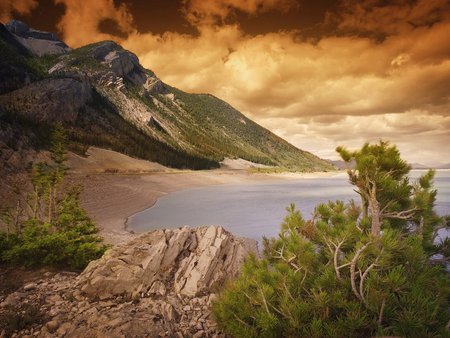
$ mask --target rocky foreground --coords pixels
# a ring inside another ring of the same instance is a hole
[[[4,327],[0,337],[191,337],[224,337],[211,318],[210,306],[217,292],[227,279],[237,275],[243,261],[248,254],[257,252],[256,242],[234,236],[219,226],[193,228],[185,227],[173,230],[158,230],[144,234],[125,244],[112,248],[100,259],[91,263],[81,274],[62,272],[49,272],[0,299],[0,317]],[[13,329],[21,326],[27,326],[18,331]],[[14,316],[23,322],[14,322]]]

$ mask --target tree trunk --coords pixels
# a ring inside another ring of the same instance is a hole
[[[424,224],[424,218],[422,215],[420,218],[419,228],[418,226],[418,231],[417,231],[420,237],[423,238]]]
[[[376,200],[376,196],[371,196],[370,205],[371,215],[372,219],[371,230],[372,235],[376,238],[380,236],[381,228],[380,209],[378,201]]]
[[[39,197],[40,199],[39,193],[37,188],[35,188],[34,191],[34,200],[32,214],[33,219],[37,219],[38,217],[39,201]]]
[[[376,238],[380,237],[381,227],[381,212],[379,203],[377,199],[377,188],[375,183],[371,182],[371,186],[369,190],[369,197],[368,202],[371,214],[372,221],[371,228],[371,234]]]
[[[361,199],[362,219],[365,219],[368,215],[368,207],[367,203],[368,204],[365,198],[361,195],[360,194]]]
[[[52,219],[52,200],[53,202],[52,193],[52,187],[49,188],[48,203],[48,221],[51,225]]]
[[[21,209],[20,200],[17,200],[16,205],[15,213],[14,218],[14,226],[16,230],[17,235],[18,234],[21,232],[20,217],[21,213],[20,211]]]

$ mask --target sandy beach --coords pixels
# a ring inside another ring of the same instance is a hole
[[[108,243],[115,244],[131,239],[135,235],[126,230],[126,222],[127,218],[138,212],[150,207],[161,197],[172,192],[195,187],[224,184],[256,183],[265,181],[315,178],[320,177],[330,177],[340,172],[294,173],[283,173],[271,174],[251,173],[241,167],[234,169],[229,167],[225,169],[194,171],[169,169],[150,162],[135,159],[111,151],[94,148],[90,150],[90,156],[83,158],[72,154],[69,159],[72,179],[84,187],[81,197],[83,205],[91,216],[101,228],[101,234]]]

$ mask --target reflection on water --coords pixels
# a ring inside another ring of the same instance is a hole
[[[319,203],[338,199],[346,201],[353,199],[359,201],[359,197],[348,182],[347,175],[343,173],[334,177],[315,179],[298,179],[249,184],[214,186],[190,189],[173,193],[161,198],[154,206],[139,213],[130,218],[128,224],[131,231],[140,232],[161,228],[174,228],[185,225],[197,226],[202,225],[221,225],[235,234],[259,240],[264,236],[276,236],[280,225],[286,213],[285,209],[290,203],[294,203],[301,211],[305,218],[309,218],[315,206]],[[438,171],[435,180],[435,185],[438,190],[436,209],[439,214],[450,214],[450,171]],[[413,171],[411,175],[412,179],[419,177],[423,172]]]

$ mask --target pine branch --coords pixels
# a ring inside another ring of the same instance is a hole
[[[410,220],[416,213],[419,209],[415,207],[414,208],[402,211],[396,212],[392,212],[383,214],[380,216],[387,218],[393,218],[406,220]]]
[[[366,269],[362,275],[360,280],[359,291],[361,297],[365,305],[368,306],[368,304],[365,298],[364,293],[364,282],[369,273],[372,269],[378,265],[379,264],[377,264],[384,250],[383,248],[380,253],[372,264],[371,263],[367,269]]]
[[[383,319],[385,306],[386,304],[386,299],[384,298],[382,302],[379,314],[378,321],[378,325],[381,326]]]
[[[352,290],[355,295],[360,301],[364,302],[356,287],[356,265],[357,261],[362,253],[363,253],[372,242],[367,243],[357,250],[353,258],[350,263],[350,278]]]
[[[294,263],[293,260],[294,260],[298,257],[295,255],[287,260],[284,256],[284,252],[285,244],[283,243],[282,247],[280,250],[276,250],[274,251],[278,254],[277,256],[273,255],[272,256],[273,258],[282,260],[286,263],[291,267],[294,268],[294,273],[298,272],[301,268],[301,267]]]
[[[341,247],[345,242],[346,241],[346,237],[344,237],[344,239],[340,241],[337,245],[335,243],[331,242],[334,246],[335,247],[333,260],[334,264],[334,266],[337,278],[341,281],[342,280],[340,274],[340,269],[347,265],[344,265],[338,266],[338,257],[339,251]]]

